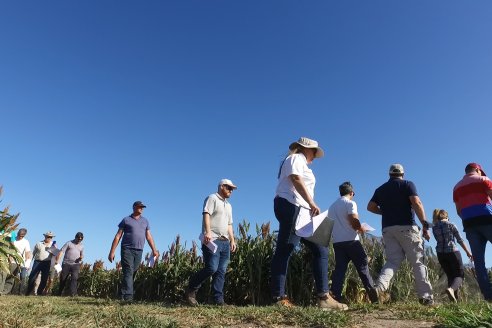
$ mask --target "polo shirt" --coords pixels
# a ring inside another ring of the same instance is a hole
[[[492,190],[492,182],[488,177],[475,174],[466,174],[456,185],[453,190],[453,201],[457,204],[460,209],[460,215],[464,228],[481,225],[492,224],[492,203],[487,193],[488,190]]]
[[[297,191],[289,177],[291,174],[297,175],[301,177],[308,192],[313,199],[314,197],[314,189],[316,181],[315,177],[312,171],[308,166],[306,157],[301,153],[297,153],[288,156],[281,165],[278,183],[276,191],[276,196],[283,198],[295,205],[309,208],[309,205]]]
[[[348,216],[352,214],[358,214],[357,209],[357,204],[352,200],[344,196],[342,196],[333,203],[330,207],[328,213],[328,217],[334,220],[334,224],[332,232],[332,239],[333,243],[349,241],[359,240],[359,236],[356,230],[355,231],[349,222]]]
[[[210,227],[213,239],[214,238],[224,237],[228,238],[228,226],[232,225],[233,221],[232,216],[232,207],[230,203],[225,199],[221,197],[216,193],[210,195],[206,198],[204,202],[202,214],[207,212],[210,216]],[[202,221],[202,231],[205,235],[205,227]]]
[[[391,177],[388,181],[376,189],[371,199],[371,201],[377,204],[381,210],[382,214],[382,228],[399,225],[416,225],[415,218],[415,214],[412,208],[409,196],[418,196],[416,188],[413,182],[406,180]]]
[[[121,245],[122,248],[128,248],[140,250],[143,250],[145,244],[146,236],[146,231],[150,229],[149,223],[147,219],[141,215],[139,219],[136,219],[131,216],[127,216],[119,223],[118,228],[124,231],[123,237]]]

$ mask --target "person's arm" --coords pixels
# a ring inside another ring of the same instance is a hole
[[[204,243],[207,244],[211,241],[212,237],[212,234],[210,226],[210,214],[206,212],[203,212],[203,218],[204,234]]]
[[[237,247],[234,236],[232,224],[228,225],[228,233],[230,244],[231,252],[235,252],[237,248]]]
[[[347,218],[349,223],[354,230],[359,232],[363,233],[366,232],[362,230],[360,221],[358,217],[358,214],[348,214]]]
[[[108,260],[112,263],[114,259],[115,255],[115,251],[117,246],[118,245],[123,234],[123,230],[119,228],[113,240],[109,255],[108,256]]]
[[[374,201],[370,201],[367,206],[367,210],[375,214],[381,215],[382,213],[382,212],[379,206]]]
[[[151,233],[149,229],[147,229],[146,232],[146,238],[149,245],[153,253],[154,258],[158,258],[159,257],[159,253],[155,246],[153,238]]]
[[[430,235],[429,231],[430,225],[427,221],[423,205],[421,201],[420,200],[419,196],[415,195],[409,197],[411,204],[412,207],[420,221],[422,225],[423,229],[423,236],[428,242],[430,239]]]
[[[295,189],[308,204],[310,207],[311,211],[310,211],[312,216],[316,216],[320,213],[320,209],[316,204],[308,192],[303,180],[299,175],[291,174],[289,177]]]

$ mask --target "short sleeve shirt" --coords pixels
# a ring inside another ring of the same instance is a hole
[[[331,205],[329,209],[328,217],[334,220],[334,224],[332,234],[332,239],[333,243],[348,241],[359,240],[359,236],[357,232],[353,229],[348,220],[348,216],[354,214],[358,214],[357,209],[357,205],[354,201],[342,196]]]
[[[308,168],[306,157],[301,153],[297,153],[288,156],[282,164],[276,191],[276,196],[283,198],[295,205],[309,208],[309,206],[302,196],[298,193],[289,177],[289,176],[293,174],[301,177],[308,192],[313,199],[314,197],[314,191],[316,180],[312,170]]]
[[[39,241],[35,246],[33,253],[34,260],[39,261],[51,261],[52,255],[48,250],[51,247],[52,243],[48,246],[45,245],[43,241]]]
[[[233,221],[232,214],[232,207],[230,203],[225,199],[222,198],[216,193],[210,195],[206,198],[204,202],[202,214],[207,212],[210,216],[210,227],[212,234],[212,238],[218,238],[222,236],[228,238],[228,226],[232,225]],[[205,227],[202,222],[202,232],[205,233]]]
[[[412,208],[409,197],[414,196],[418,196],[416,188],[413,182],[397,178],[391,178],[377,189],[370,200],[378,205],[382,212],[382,228],[398,225],[416,225],[415,220],[415,214]]]
[[[75,261],[82,256],[83,257],[84,246],[80,243],[77,244],[72,241],[69,241],[62,247],[61,252],[64,252],[64,256],[63,263],[66,264],[73,264],[77,263]]]
[[[28,240],[24,237],[23,239],[19,240],[15,240],[13,243],[16,248],[18,253],[23,259],[24,261],[28,260],[26,258],[26,254],[27,252],[31,252],[30,244]]]
[[[136,219],[131,216],[127,216],[119,223],[118,228],[124,231],[121,247],[126,248],[130,248],[139,250],[143,250],[146,238],[146,231],[150,229],[149,223],[147,219],[141,215],[139,219]]]

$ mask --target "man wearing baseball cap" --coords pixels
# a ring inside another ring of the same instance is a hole
[[[212,276],[212,294],[214,304],[221,306],[225,304],[224,299],[223,288],[225,280],[225,275],[230,257],[230,251],[235,252],[236,246],[232,225],[233,221],[232,216],[232,207],[228,200],[237,187],[228,179],[223,179],[219,181],[217,193],[211,194],[205,199],[202,214],[202,248],[204,264],[204,268],[197,272],[190,278],[188,287],[185,294],[185,301],[192,306],[197,306],[196,293],[204,281],[208,279]],[[212,242],[216,244],[216,249],[209,247]]]
[[[121,262],[123,274],[122,278],[121,295],[121,300],[127,302],[132,302],[134,293],[133,284],[135,274],[140,266],[145,241],[146,239],[152,251],[154,258],[158,257],[159,253],[155,247],[148,220],[142,215],[143,211],[146,206],[140,201],[133,202],[133,213],[122,219],[118,226],[118,230],[114,238],[108,258],[111,263],[114,260],[116,248],[122,238],[121,249]]]
[[[420,234],[420,230],[415,221],[415,213],[423,226],[423,236],[426,240],[430,239],[429,229],[430,225],[427,221],[423,205],[418,195],[414,183],[403,179],[404,169],[401,164],[391,164],[389,171],[389,180],[375,190],[374,194],[368,204],[367,210],[371,212],[382,216],[382,228],[386,260],[385,264],[381,271],[375,287],[376,292],[382,302],[384,293],[388,288],[395,271],[399,268],[403,260],[407,258],[413,268],[417,293],[421,304],[430,306],[434,305],[432,290],[427,274],[428,270],[423,261],[424,251],[422,238]]]
[[[489,279],[485,263],[485,253],[487,242],[492,242],[492,181],[488,178],[480,165],[476,163],[468,163],[465,168],[465,175],[455,186],[453,190],[453,200],[455,204],[457,213],[461,218],[465,233],[471,249],[475,264],[476,277],[481,291],[484,297],[487,301],[492,302],[492,285]]]

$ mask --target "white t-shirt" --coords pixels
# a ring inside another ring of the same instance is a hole
[[[308,166],[306,157],[301,153],[296,153],[288,156],[283,163],[281,169],[276,192],[276,196],[283,198],[297,206],[301,206],[306,208],[310,208],[308,204],[296,190],[289,176],[293,174],[301,177],[308,192],[313,199],[314,197],[314,189],[316,181],[315,177],[312,171]]]
[[[16,248],[19,255],[23,258],[24,262],[25,263],[20,266],[24,267],[28,267],[26,265],[26,254],[27,252],[31,252],[30,244],[28,240],[24,237],[23,239],[19,240],[15,240],[13,243]]]
[[[347,217],[351,214],[358,214],[357,209],[357,204],[353,201],[344,196],[342,196],[333,203],[329,208],[328,217],[334,220],[334,224],[332,234],[332,239],[333,243],[348,241],[359,240],[359,236],[356,230],[353,229]]]

